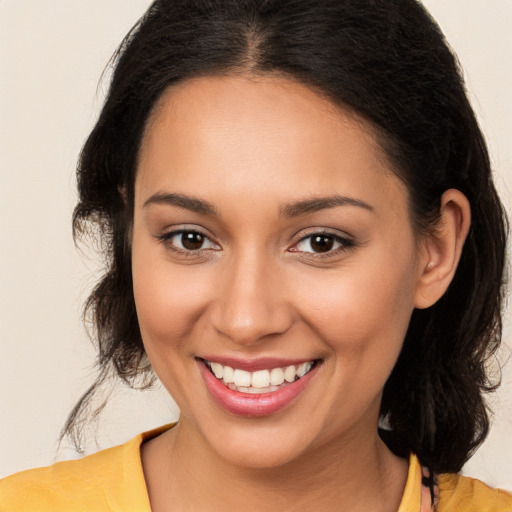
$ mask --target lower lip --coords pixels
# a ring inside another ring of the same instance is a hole
[[[305,389],[320,366],[317,365],[303,377],[275,391],[261,394],[249,394],[236,391],[229,388],[220,380],[213,375],[202,360],[197,360],[200,371],[204,381],[211,395],[223,408],[229,412],[240,416],[251,417],[258,417],[270,415],[277,412],[286,407]]]

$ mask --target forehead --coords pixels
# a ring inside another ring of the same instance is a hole
[[[233,193],[239,195],[246,193],[252,198],[272,194],[284,202],[303,196],[353,193],[364,196],[372,187],[383,190],[400,185],[385,157],[369,125],[354,114],[335,105],[325,97],[303,85],[279,77],[223,77],[203,77],[185,81],[167,90],[156,106],[147,124],[140,155],[136,189],[145,195],[170,187],[177,193],[189,193],[192,188],[196,195],[206,194],[214,200],[221,200]]]

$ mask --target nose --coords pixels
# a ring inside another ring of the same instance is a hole
[[[285,333],[291,326],[294,318],[292,306],[286,298],[286,287],[280,272],[275,266],[253,256],[240,260],[226,268],[216,293],[216,299],[211,310],[211,319],[214,329],[221,335],[240,345],[251,346],[260,344],[263,340],[273,336]]]

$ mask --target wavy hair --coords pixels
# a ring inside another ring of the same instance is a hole
[[[396,174],[404,181],[409,191],[412,223],[419,234],[433,229],[438,218],[441,194],[450,187],[462,191],[471,203],[472,223],[455,277],[445,295],[433,307],[413,312],[401,355],[385,387],[381,412],[389,424],[387,443],[415,453],[433,472],[457,472],[486,436],[490,424],[483,394],[494,388],[487,371],[489,357],[496,351],[501,339],[501,313],[507,224],[504,211],[494,187],[487,148],[465,91],[461,70],[439,27],[420,3],[414,0],[156,0],[127,36],[114,56],[110,88],[101,114],[81,153],[77,171],[79,198],[72,221],[76,240],[91,232],[99,237],[107,268],[86,303],[86,315],[94,325],[98,353],[99,377],[74,408],[62,432],[76,436],[89,410],[95,390],[113,373],[131,385],[150,385],[154,377],[143,347],[132,290],[130,247],[128,237],[133,211],[134,182],[140,145],[147,119],[160,96],[169,87],[188,78],[207,75],[252,74],[279,74],[316,89],[335,103],[362,116],[371,124]]]

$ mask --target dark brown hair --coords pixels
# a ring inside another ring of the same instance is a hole
[[[128,232],[133,211],[133,189],[138,155],[145,124],[158,98],[172,84],[201,75],[243,73],[276,73],[316,89],[339,105],[352,110],[370,122],[397,174],[408,186],[412,219],[418,232],[431,230],[437,220],[441,194],[450,187],[461,190],[471,202],[472,224],[454,280],[445,295],[432,308],[414,311],[401,355],[385,387],[381,411],[389,423],[388,443],[416,453],[435,472],[458,471],[487,434],[489,422],[483,394],[492,388],[485,365],[500,343],[502,290],[506,232],[505,215],[493,184],[487,148],[467,98],[459,65],[440,30],[419,2],[412,0],[156,0],[125,39],[113,59],[114,70],[107,99],[100,116],[81,153],[78,169],[79,202],[74,213],[75,236],[97,230],[106,259],[106,271],[86,303],[86,311],[94,325],[99,352],[99,378],[72,411],[63,433],[76,433],[96,389],[112,372],[131,385],[142,380],[142,385],[151,383],[153,374],[143,348],[133,297]]]

